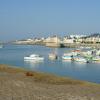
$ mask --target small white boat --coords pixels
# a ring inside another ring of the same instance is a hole
[[[73,59],[75,60],[73,61],[80,62],[88,63],[88,60],[83,57],[74,57]]]
[[[44,60],[44,57],[41,56],[37,54],[31,54],[30,56],[24,57],[24,60]]]
[[[65,53],[62,57],[63,60],[72,60],[73,59],[73,55],[71,53],[67,54]]]
[[[54,53],[50,53],[49,55],[49,59],[54,60],[58,58],[58,56]]]

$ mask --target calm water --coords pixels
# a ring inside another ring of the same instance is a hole
[[[35,46],[27,45],[29,46],[23,45],[7,45],[3,48],[0,48],[0,63],[3,64],[7,64],[16,66],[25,68],[29,70],[31,70],[43,72],[55,74],[61,76],[66,76],[71,77],[77,79],[85,80],[93,82],[100,83],[100,63],[87,63],[89,64],[74,62],[66,61],[62,61],[61,57],[63,54],[65,52],[71,49],[67,48],[60,48],[56,49],[40,46]],[[27,56],[33,53],[40,54],[44,56],[45,58],[45,60],[40,62],[26,61],[23,60],[24,56]],[[55,51],[58,53],[59,57],[59,59],[54,61],[49,60],[48,57],[48,53]]]

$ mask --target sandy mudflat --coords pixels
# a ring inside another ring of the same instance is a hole
[[[63,78],[51,75],[40,73],[26,71],[22,69],[14,68],[11,67],[7,65],[0,65],[0,100],[100,100],[100,85],[98,84],[96,84],[85,82],[74,80],[67,78]]]

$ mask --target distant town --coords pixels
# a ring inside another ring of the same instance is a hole
[[[45,38],[44,37],[38,38],[39,37],[25,39],[21,40],[17,40],[12,42],[14,44],[18,44],[22,45],[22,44],[37,45],[42,45],[50,47],[87,47],[100,48],[100,34],[98,33],[94,33],[96,34],[86,35],[70,35],[62,37],[62,38],[56,35]]]

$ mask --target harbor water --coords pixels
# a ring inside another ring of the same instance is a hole
[[[51,48],[42,46],[28,45],[6,45],[2,48],[0,48],[0,64],[6,64],[10,65],[24,68],[28,70],[36,71],[40,72],[44,72],[60,76],[69,77],[76,79],[83,80],[87,81],[92,82],[100,83],[100,63],[83,63],[67,61],[63,61],[61,57],[64,53],[69,51],[73,48]],[[31,55],[32,54],[39,54],[43,56],[44,58],[44,60],[42,61],[24,61],[24,57],[27,56]],[[58,56],[58,59],[56,60],[50,60],[48,57],[49,54],[53,52],[56,52]]]

